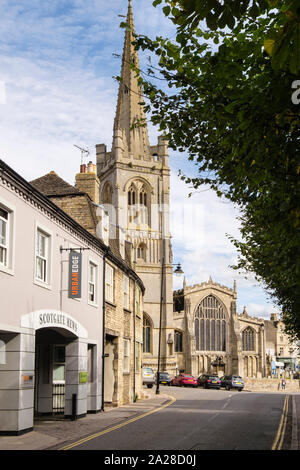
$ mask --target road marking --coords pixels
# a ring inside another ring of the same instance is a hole
[[[292,406],[293,410],[292,421],[292,435],[291,450],[298,450],[298,431],[297,418],[296,403],[295,396],[293,396],[292,399]]]
[[[169,402],[165,404],[160,407],[133,418],[126,421],[117,425],[113,426],[98,433],[96,433],[66,446],[59,449],[57,450],[68,450],[72,448],[80,445],[88,441],[96,438],[121,428],[127,425],[159,411],[169,406],[175,402],[176,398],[169,396],[170,400]]]
[[[287,394],[285,398],[283,410],[280,421],[277,433],[272,446],[271,450],[281,450],[286,428],[288,411],[288,406],[289,398]]]

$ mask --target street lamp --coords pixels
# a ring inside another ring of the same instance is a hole
[[[161,343],[162,321],[162,316],[163,296],[163,292],[164,286],[163,282],[164,276],[163,277],[164,271],[164,256],[162,256],[161,277],[161,286],[160,307],[160,314],[159,333],[158,354],[158,365],[157,369],[156,388],[156,394],[160,394],[159,385],[160,363],[160,351]],[[179,262],[176,264],[172,264],[172,266],[176,266],[176,270],[175,268],[174,273],[177,277],[178,276],[182,275],[184,273]]]

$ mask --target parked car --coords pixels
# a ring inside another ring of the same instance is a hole
[[[225,387],[226,390],[237,389],[239,390],[237,391],[242,391],[244,387],[244,381],[242,377],[237,375],[231,375],[227,376],[224,376],[222,379],[222,386]]]
[[[170,387],[172,379],[169,374],[170,373],[164,372],[160,372],[159,375],[159,382],[160,384],[169,385]]]
[[[152,388],[155,382],[155,375],[153,369],[148,367],[143,367],[143,372],[142,370],[143,376],[143,384],[147,385],[148,388]]]
[[[178,386],[188,386],[197,387],[198,385],[197,379],[194,377],[193,376],[181,373],[172,379],[171,384],[171,385]]]
[[[202,374],[202,375],[198,377],[198,385],[201,386],[202,386],[207,389],[208,388],[215,388],[220,389],[221,385],[221,381],[219,377],[217,375],[209,374]]]

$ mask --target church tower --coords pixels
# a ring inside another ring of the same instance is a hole
[[[122,59],[121,80],[119,85],[117,105],[114,123],[112,149],[108,153],[105,144],[96,145],[97,163],[97,175],[100,181],[100,202],[109,213],[111,222],[110,236],[117,240],[121,256],[125,257],[125,244],[129,242],[132,247],[134,268],[143,281],[146,288],[142,321],[144,325],[144,345],[143,364],[157,370],[158,358],[158,343],[161,311],[161,320],[160,369],[175,373],[176,366],[174,352],[172,262],[171,237],[169,230],[170,171],[168,161],[168,143],[162,136],[158,137],[157,145],[150,146],[147,125],[131,127],[136,121],[145,121],[145,114],[142,104],[143,96],[136,72],[129,67],[133,63],[139,68],[139,55],[132,44],[134,28],[131,0],[129,0],[127,18],[128,27],[125,32],[125,39]]]

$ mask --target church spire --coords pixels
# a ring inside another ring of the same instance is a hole
[[[134,26],[131,0],[128,1],[127,26],[125,33],[125,37],[122,60],[121,79],[119,87],[117,107],[114,124],[114,146],[122,151],[123,157],[129,157],[133,154],[133,158],[139,158],[144,155],[149,153],[149,140],[147,127],[137,127],[131,129],[132,125],[138,121],[145,121],[145,113],[143,107],[140,103],[143,102],[143,96],[141,88],[138,83],[138,78],[136,72],[130,68],[133,62],[139,69],[139,60],[137,52],[132,44],[134,40]]]

